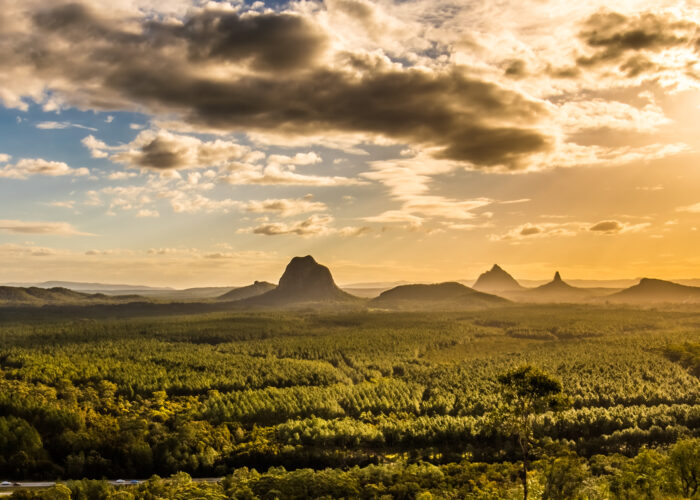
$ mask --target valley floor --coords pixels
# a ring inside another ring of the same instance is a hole
[[[498,375],[521,364],[532,364],[559,379],[571,404],[565,411],[541,414],[533,422],[538,444],[533,463],[531,497],[555,498],[552,487],[574,488],[570,494],[591,498],[610,498],[636,488],[681,498],[689,491],[674,470],[674,455],[688,448],[688,462],[700,468],[700,414],[700,310],[642,310],[610,307],[545,305],[447,313],[313,312],[227,312],[157,317],[80,314],[77,307],[64,316],[36,309],[30,317],[7,312],[0,322],[0,481],[112,478],[173,477],[125,487],[94,481],[67,483],[76,498],[148,497],[158,490],[163,499],[180,489],[211,498],[381,498],[516,498],[522,494],[519,476],[520,449],[501,421]],[[189,483],[192,477],[225,477],[219,484]],[[644,473],[649,480],[643,486],[630,479]]]

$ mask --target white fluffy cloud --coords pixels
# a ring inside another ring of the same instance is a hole
[[[73,168],[63,162],[52,161],[41,159],[35,159],[26,158],[18,160],[15,164],[6,164],[0,167],[0,178],[23,179],[36,175],[49,176],[87,176],[91,172],[86,168]],[[11,158],[5,154],[5,158],[0,157],[0,164],[5,163]]]

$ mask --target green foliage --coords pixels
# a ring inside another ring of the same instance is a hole
[[[695,438],[678,441],[670,450],[668,460],[669,467],[674,476],[677,478],[677,487],[680,493],[686,497],[693,497],[700,492],[700,439]]]
[[[351,481],[369,498],[392,495],[445,497],[439,488],[455,491],[453,498],[467,498],[463,485],[473,483],[473,498],[506,498],[517,494],[519,449],[497,417],[500,401],[498,376],[523,365],[536,366],[561,382],[561,395],[572,403],[568,409],[554,413],[548,396],[534,406],[529,423],[534,441],[559,445],[576,454],[569,462],[542,458],[532,464],[532,480],[549,496],[570,490],[563,480],[589,468],[580,496],[604,477],[625,485],[632,466],[613,465],[603,474],[592,460],[594,455],[635,457],[643,447],[662,450],[700,432],[700,383],[689,360],[700,341],[700,314],[692,311],[654,311],[582,306],[510,307],[498,310],[452,313],[308,313],[304,312],[224,313],[161,317],[102,317],[92,310],[73,309],[62,318],[59,310],[34,310],[32,318],[21,319],[9,310],[0,313],[0,478],[165,477],[183,470],[195,477],[228,475],[244,466],[262,471],[282,466],[289,470],[261,474],[268,490],[249,478],[236,484],[237,496],[263,497],[273,490],[283,491],[290,479],[356,470],[387,474],[391,465],[436,467],[454,482],[424,489],[420,479],[406,477],[392,486],[338,475],[332,481]],[[680,479],[688,474],[670,451],[664,469],[676,479],[655,489],[681,495],[693,490]],[[213,491],[213,486],[192,483],[192,495]],[[171,483],[161,480],[148,486],[166,491]],[[680,355],[670,355],[670,346],[684,346]],[[678,456],[692,456],[692,449],[679,449]]]

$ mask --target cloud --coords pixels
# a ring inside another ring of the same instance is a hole
[[[358,226],[360,227],[352,226],[347,226],[337,230],[336,233],[342,237],[356,237],[361,236],[368,233],[373,230],[368,226]]]
[[[540,234],[542,234],[544,231],[540,226],[527,225],[519,229],[518,234],[521,236],[530,236]]]
[[[366,217],[362,220],[369,222],[381,223],[396,224],[396,223],[406,225],[412,228],[420,227],[424,223],[424,218],[410,214],[400,210],[389,210],[375,216]]]
[[[518,226],[502,234],[490,234],[489,239],[493,241],[510,241],[516,243],[524,241],[549,237],[568,237],[575,236],[581,229],[581,223],[572,222],[570,223],[526,223]]]
[[[474,219],[479,216],[475,211],[495,202],[487,198],[459,199],[428,194],[431,182],[434,177],[451,173],[461,167],[457,162],[433,159],[421,153],[412,157],[398,160],[376,161],[370,163],[371,170],[362,174],[362,177],[380,182],[387,187],[392,198],[400,202],[402,206],[397,210],[388,210],[376,216],[363,218],[368,222],[395,223],[407,225],[412,228],[420,226],[426,218],[438,218],[460,220]]]
[[[142,209],[137,212],[136,217],[141,218],[158,218],[160,215],[158,211],[156,210]]]
[[[223,165],[234,160],[241,159],[250,152],[250,148],[240,145],[236,142],[217,139],[213,141],[204,141],[192,136],[174,134],[164,130],[154,131],[149,130],[141,132],[129,145],[110,147],[90,136],[83,139],[83,145],[106,156],[105,149],[115,151],[110,157],[111,161],[124,164],[131,167],[145,168],[158,170],[199,168]]]
[[[624,229],[624,225],[618,221],[612,220],[598,222],[590,227],[589,226],[589,231],[597,232],[612,233],[616,233],[620,232]]]
[[[654,73],[664,69],[665,63],[662,58],[656,58],[655,55],[674,48],[689,48],[697,51],[698,25],[692,21],[679,19],[671,14],[645,12],[628,16],[607,10],[603,10],[594,14],[585,21],[580,37],[592,51],[591,55],[578,56],[576,63],[583,68],[604,65],[616,65],[619,71],[629,77],[635,77],[644,73]]]
[[[85,137],[81,143],[91,151],[93,157],[109,157],[110,161],[132,167],[162,172],[213,167],[219,169],[220,174],[215,176],[219,182],[237,185],[255,184],[264,185],[291,185],[326,186],[359,185],[364,183],[360,180],[338,176],[324,176],[304,174],[296,172],[296,167],[320,163],[321,157],[314,152],[297,153],[293,156],[277,155],[267,155],[235,141],[222,139],[207,141],[190,135],[176,134],[165,129],[141,131],[134,140],[127,144],[111,146],[91,136]],[[111,178],[116,178],[117,174],[112,174]]]
[[[239,230],[239,232],[250,232],[254,234],[270,236],[283,235],[314,236],[321,236],[331,234],[335,231],[330,226],[334,219],[328,215],[313,215],[304,220],[287,223],[278,222],[262,224],[256,227]]]
[[[700,202],[694,204],[677,208],[676,211],[683,212],[696,213],[700,213]]]
[[[557,119],[565,131],[571,133],[594,129],[610,129],[646,133],[656,132],[660,127],[672,123],[659,106],[650,102],[643,107],[638,108],[622,102],[597,98],[584,100],[574,100],[564,103],[556,108]]]
[[[70,224],[65,222],[36,222],[13,220],[0,220],[0,231],[11,233],[20,234],[52,235],[69,236],[77,235],[86,236],[91,235],[88,233],[80,232]]]
[[[178,21],[145,16],[139,20],[98,12],[80,3],[27,7],[28,17],[16,20],[15,27],[29,26],[21,35],[9,31],[0,45],[0,59],[3,69],[26,68],[34,85],[46,86],[65,103],[99,109],[143,109],[155,114],[177,115],[190,123],[229,131],[272,131],[293,137],[324,133],[358,133],[432,147],[435,157],[451,159],[481,168],[520,169],[531,154],[551,148],[551,137],[537,125],[548,112],[541,102],[480,76],[478,71],[454,64],[440,68],[417,64],[410,67],[394,63],[383,54],[332,48],[330,32],[313,16],[299,12],[232,12],[216,5],[195,9]],[[154,137],[139,154],[126,158],[133,164],[153,168],[176,168],[188,162],[180,155],[171,156],[164,137]]]
[[[170,203],[172,208],[175,213],[198,213],[200,212],[211,213],[219,212],[228,213],[231,209],[240,207],[240,202],[231,199],[215,200],[199,194],[189,195],[180,192],[170,193],[171,198]]]
[[[589,231],[596,232],[603,234],[612,234],[632,232],[637,232],[647,228],[652,224],[648,223],[643,223],[635,224],[625,223],[615,220],[606,220],[595,223],[588,228]]]
[[[40,159],[21,159],[14,164],[8,164],[0,168],[0,178],[25,179],[34,175],[53,176],[87,176],[91,172],[86,168],[72,168],[63,162],[51,161]]]
[[[360,185],[365,184],[360,180],[339,176],[323,176],[300,174],[276,165],[271,165],[266,167],[260,166],[241,164],[231,165],[231,172],[225,173],[221,179],[224,182],[235,185],[286,185],[309,186],[317,186],[322,187]]]
[[[94,131],[98,130],[95,128],[69,122],[44,121],[36,124],[36,128],[46,130],[57,130],[71,128],[76,128]]]
[[[502,234],[493,234],[488,237],[493,241],[507,241],[518,242],[528,240],[551,237],[570,237],[589,232],[608,235],[641,231],[649,227],[651,223],[643,223],[635,224],[622,222],[615,220],[604,220],[595,223],[573,222],[556,223],[552,222],[534,223],[526,223],[518,226]]]
[[[326,47],[327,39],[321,29],[300,15],[288,13],[270,13],[242,16],[237,13],[218,10],[205,10],[188,18],[181,27],[164,24],[154,26],[161,36],[171,36],[174,42],[181,39],[187,47],[190,61],[207,61],[216,60],[245,63],[258,70],[271,71],[303,69],[313,64]]]
[[[52,202],[48,204],[52,206],[60,208],[73,209],[75,205],[75,201],[55,201],[57,202]]]
[[[250,201],[242,205],[245,211],[255,213],[266,213],[271,212],[278,213],[280,216],[285,217],[311,212],[325,211],[327,207],[324,203],[312,201],[308,199],[268,199],[260,201]]]
[[[108,157],[108,152],[104,151],[111,148],[104,142],[97,139],[94,136],[90,135],[83,138],[81,142],[85,147],[89,149],[92,157],[95,158],[104,158]]]

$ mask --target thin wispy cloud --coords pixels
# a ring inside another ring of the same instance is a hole
[[[71,224],[64,222],[43,222],[31,221],[9,220],[0,220],[0,232],[20,234],[47,235],[72,236],[92,236],[90,233],[82,232],[77,229]]]

